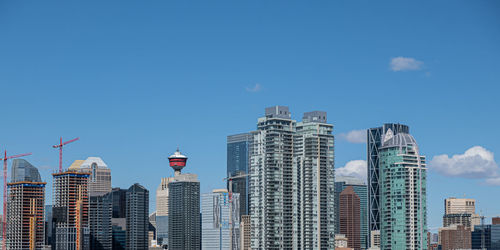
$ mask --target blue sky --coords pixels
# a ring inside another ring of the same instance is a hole
[[[112,170],[113,185],[125,188],[138,181],[151,191],[151,206],[154,206],[154,193],[161,177],[172,175],[166,159],[178,146],[190,158],[186,171],[199,174],[203,193],[222,186],[226,163],[226,135],[253,130],[265,107],[273,105],[288,105],[295,119],[300,120],[303,112],[320,109],[328,112],[328,120],[335,125],[336,143],[336,167],[340,168],[354,160],[366,160],[365,143],[350,143],[346,135],[351,131],[378,126],[385,122],[407,123],[429,161],[438,155],[458,155],[475,146],[483,148],[461,158],[441,157],[434,169],[429,165],[428,201],[429,227],[434,228],[441,226],[443,197],[465,195],[477,199],[478,209],[490,216],[500,214],[498,178],[486,185],[487,177],[496,177],[498,165],[487,153],[500,155],[500,116],[498,112],[500,86],[500,4],[496,1],[406,1],[317,1],[312,3],[295,1],[146,1],[1,1],[0,6],[0,101],[1,112],[0,148],[12,153],[34,152],[27,159],[40,168],[45,180],[51,183],[50,173],[58,166],[58,152],[50,147],[62,136],[67,139],[79,136],[81,140],[68,146],[64,154],[64,167],[74,160],[94,156],[101,156]]]

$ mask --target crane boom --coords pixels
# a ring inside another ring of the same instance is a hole
[[[63,146],[72,142],[79,140],[79,137],[73,139],[65,142],[62,141],[62,137],[60,137],[60,143],[51,147],[55,148],[59,148],[59,172],[62,172],[62,152]]]

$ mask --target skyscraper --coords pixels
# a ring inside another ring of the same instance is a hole
[[[368,194],[367,185],[360,179],[355,177],[349,176],[337,176],[335,182],[335,234],[341,234],[340,231],[340,193],[348,186],[352,187],[354,191],[360,200],[360,231],[361,249],[365,249],[368,248],[370,237],[368,226]]]
[[[89,233],[88,221],[89,209],[88,182],[89,174],[84,172],[79,172],[72,170],[66,171],[53,174],[53,211],[52,215],[53,239],[52,247],[57,250],[74,249],[85,249],[89,248]]]
[[[250,250],[251,248],[250,240],[251,238],[251,228],[250,215],[243,215],[242,217],[241,215],[240,226],[240,242],[241,240],[240,246],[242,250]]]
[[[149,213],[149,191],[141,185],[135,182],[127,191],[126,196],[126,249],[131,250],[144,249],[148,249]]]
[[[251,243],[253,249],[294,249],[294,223],[294,199],[293,186],[298,180],[294,179],[293,158],[293,139],[296,123],[291,117],[288,107],[278,106],[266,108],[265,117],[258,118],[258,130],[253,133],[253,139],[250,152],[250,206],[252,230]]]
[[[293,139],[293,180],[298,184],[293,186],[293,190],[297,190],[294,199],[298,206],[295,208],[298,212],[298,218],[295,222],[294,230],[298,233],[294,234],[295,241],[294,245],[301,249],[326,249],[334,247],[334,197],[335,199],[334,186],[335,179],[334,172],[334,146],[333,125],[327,123],[327,116],[326,112],[318,111],[304,113],[302,121],[296,124],[296,130]]]
[[[420,155],[419,148],[414,138],[409,133],[402,133],[394,134],[391,129],[388,129],[383,138],[381,147],[378,148],[379,160],[380,215],[381,249],[427,249],[426,197],[426,167],[425,156]]]
[[[360,218],[360,199],[354,191],[353,186],[347,186],[340,194],[339,200],[340,200],[339,210],[340,220],[340,233],[346,236],[348,240],[347,246],[356,250],[361,249],[361,236],[360,231],[361,227]]]
[[[227,137],[227,177],[232,177],[240,175],[248,174],[249,164],[249,150],[250,144],[252,140],[252,133],[243,133],[239,134],[231,135]],[[247,215],[249,210],[248,181],[248,177],[243,177],[239,178],[235,178],[232,182],[232,189],[233,193],[240,193],[240,215]]]
[[[45,187],[46,183],[41,181],[40,175],[37,169],[24,159],[14,159],[12,166],[12,182],[7,184],[8,190],[7,217],[7,249],[40,249],[44,244],[45,231],[44,212],[44,203]]]
[[[480,216],[475,213],[475,200],[466,198],[459,198],[451,197],[444,200],[444,209],[445,213],[443,216],[443,227],[447,227],[453,225],[459,224],[469,228],[473,231],[475,225],[480,225]]]
[[[126,211],[127,206],[126,199],[127,189],[113,188],[112,191],[112,220],[111,218],[112,226],[112,240],[113,250],[124,250],[126,246]]]
[[[478,249],[495,250],[500,249],[500,224],[491,224],[487,225],[476,225],[473,232],[471,234],[471,239],[472,249]]]
[[[111,192],[111,171],[100,157],[89,157],[81,163],[80,167],[80,171],[86,172],[90,173],[89,182],[89,196],[100,196]]]
[[[156,194],[156,223],[157,241],[159,245],[168,245],[168,203],[169,195],[168,184],[175,179],[172,177],[164,177],[166,178],[161,178],[161,182],[157,189]]]
[[[201,249],[201,239],[200,198],[200,184],[195,174],[181,174],[181,171],[186,165],[187,158],[178,151],[168,158],[170,165],[174,170],[174,180],[168,184],[169,195],[168,206],[168,241],[169,249]]]
[[[226,189],[217,189],[210,193],[201,194],[202,231],[202,249],[225,249],[240,250],[240,234],[239,221],[240,217],[239,212],[239,201],[240,195],[234,192],[231,197]]]
[[[100,249],[112,249],[112,194],[108,192],[107,194],[90,196],[89,205],[89,217],[90,239],[90,245],[91,249],[99,250]]]
[[[288,107],[280,106],[266,108],[265,117],[258,118],[257,131],[252,132],[252,141],[250,145],[250,216],[252,227],[252,233],[251,242],[252,248],[278,249],[305,248],[334,248],[334,152],[333,125],[326,123],[326,113],[319,111],[304,113],[303,121],[298,123],[292,119]]]
[[[380,175],[380,168],[379,153],[382,142],[388,130],[390,129],[392,134],[396,135],[399,133],[409,133],[409,128],[407,125],[391,123],[382,125],[382,127],[372,128],[367,130],[367,152],[368,190],[369,212],[369,230],[380,230],[380,186],[381,184],[379,179]]]

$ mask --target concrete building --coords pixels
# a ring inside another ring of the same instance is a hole
[[[126,249],[132,250],[143,249],[148,249],[149,213],[149,191],[141,185],[135,182],[127,191],[126,196]]]
[[[52,220],[53,236],[52,249],[59,250],[87,249],[90,248],[89,235],[89,208],[88,183],[89,173],[82,172],[71,170],[64,171],[53,174],[53,205]]]
[[[444,209],[445,213],[443,216],[443,227],[447,227],[453,225],[463,225],[473,230],[475,226],[480,224],[480,216],[475,213],[475,200],[468,198],[458,198],[453,197],[445,199],[444,204]]]
[[[227,177],[232,177],[240,175],[248,174],[249,166],[249,154],[250,144],[252,140],[252,133],[241,133],[243,134],[238,134],[227,136]],[[248,192],[249,188],[248,183],[248,177],[244,177],[240,178],[235,178],[232,182],[232,189],[233,193],[240,193],[240,216],[249,214],[249,199]]]
[[[335,234],[334,238],[335,240],[335,249],[343,249],[348,248],[348,238],[343,234]]]
[[[451,225],[453,226],[444,227],[439,229],[439,236],[441,248],[443,250],[469,249],[471,249],[471,229],[462,225]]]
[[[426,165],[425,156],[421,155],[416,141],[410,134],[404,133],[395,134],[388,128],[382,140],[382,146],[378,148],[380,174],[379,178],[380,186],[380,201],[379,205],[380,213],[381,249],[398,249],[402,250],[409,249],[427,249],[426,195]]]
[[[182,174],[181,170],[186,166],[187,158],[178,151],[168,158],[170,165],[174,170],[174,180],[168,184],[169,195],[168,206],[168,245],[169,249],[201,249],[201,229],[200,206],[200,184],[195,174]]]
[[[474,214],[475,212],[475,199],[463,198],[458,198],[453,197],[445,199],[444,204],[445,214]]]
[[[242,217],[241,215],[240,228],[240,237],[241,241],[240,246],[242,250],[250,250],[251,248],[251,225],[250,216],[248,215],[243,215]]]
[[[90,245],[91,249],[98,250],[112,250],[112,194],[107,192],[107,194],[101,195],[90,196],[89,203],[89,217],[90,239]]]
[[[81,163],[80,167],[80,171],[86,172],[90,173],[89,182],[89,196],[98,196],[106,194],[111,192],[111,171],[100,157],[89,157]]]
[[[253,249],[334,248],[334,213],[333,209],[334,191],[334,156],[333,152],[334,138],[332,134],[333,125],[326,123],[326,113],[319,111],[304,113],[303,121],[298,123],[292,119],[288,107],[280,106],[266,108],[265,117],[258,118],[257,131],[252,132],[252,141],[250,145],[250,210],[252,229],[251,244]]]
[[[6,233],[7,241],[7,249],[40,249],[44,246],[45,230],[44,214],[45,198],[45,187],[46,183],[41,181],[40,175],[37,169],[24,159],[14,159],[12,165],[12,182],[7,184],[8,192],[7,215],[7,229]]]
[[[156,194],[156,235],[157,245],[168,245],[168,203],[169,195],[168,184],[175,179],[172,177],[164,177],[166,178],[161,178],[161,182],[157,189]]]
[[[339,200],[340,200],[339,212],[340,218],[340,233],[346,236],[348,240],[347,246],[356,250],[361,250],[361,242],[360,231],[361,227],[360,218],[360,199],[354,191],[353,186],[348,186],[341,192]]]
[[[210,193],[201,194],[202,234],[202,249],[223,249],[240,250],[240,216],[239,201],[240,195],[236,193],[230,195],[226,189],[217,189]]]
[[[392,135],[396,135],[399,133],[410,133],[409,128],[407,125],[391,123],[387,123],[380,127],[372,128],[367,130],[367,151],[368,191],[369,213],[369,230],[380,230],[380,187],[381,183],[379,179],[381,174],[380,169],[379,151],[387,132],[390,128]]]
[[[334,204],[335,208],[335,233],[340,235],[340,193],[348,186],[352,187],[354,191],[360,200],[360,232],[361,248],[364,249],[368,248],[369,244],[370,238],[368,223],[368,192],[367,185],[361,179],[351,176],[337,176],[335,182],[335,200]]]

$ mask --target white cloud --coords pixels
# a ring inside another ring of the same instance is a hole
[[[258,83],[257,83],[252,87],[246,87],[246,91],[249,92],[259,92],[262,88],[260,84]]]
[[[351,143],[366,143],[367,135],[366,130],[362,130],[354,130],[347,132],[349,133],[344,133],[340,134],[340,137],[344,138],[346,140]]]
[[[498,173],[499,168],[494,159],[494,154],[481,146],[474,146],[463,153],[454,155],[451,158],[447,155],[442,155],[434,156],[430,163],[430,169],[435,170],[440,173],[447,176],[454,176],[458,177],[479,179],[486,178],[486,183],[493,185],[500,185],[500,177]]]
[[[492,178],[487,178],[485,181],[485,182],[487,185],[496,186],[500,186],[500,177],[496,177]]]
[[[411,71],[420,70],[423,64],[424,63],[413,58],[405,57],[396,57],[391,59],[390,65],[390,69],[395,72],[400,71]]]
[[[366,181],[367,179],[367,162],[364,160],[353,160],[348,162],[345,166],[340,168],[336,168],[336,175],[339,176],[354,176],[359,178],[362,180]]]

